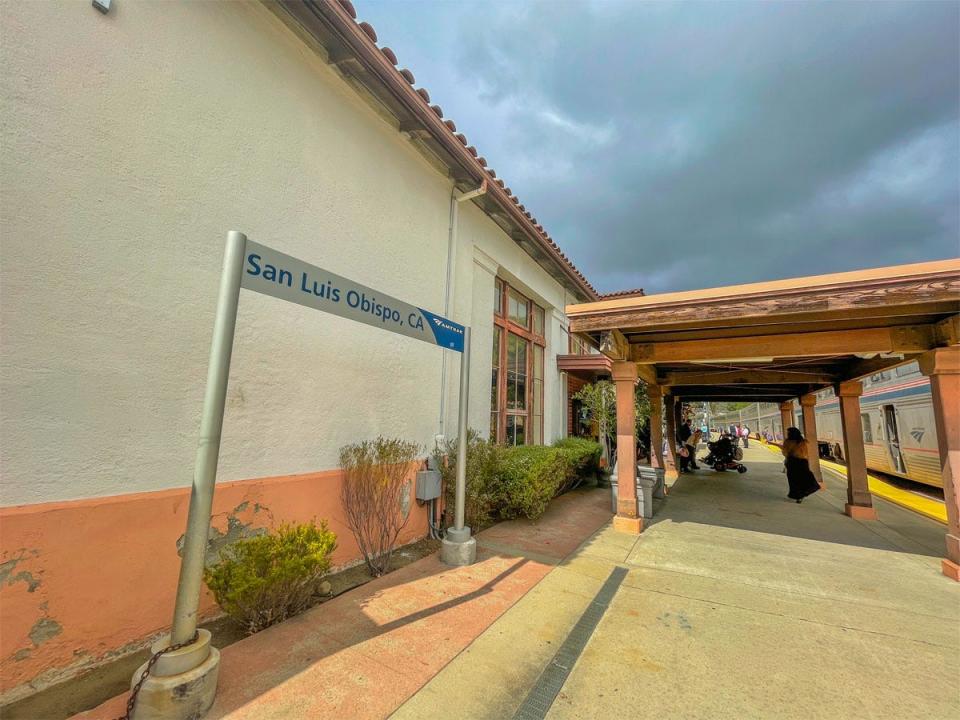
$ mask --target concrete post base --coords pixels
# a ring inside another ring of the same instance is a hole
[[[220,652],[210,645],[210,632],[200,629],[200,637],[197,642],[180,650],[163,655],[143,684],[137,698],[132,716],[132,720],[195,720],[203,716],[212,705],[215,698],[220,662]],[[154,653],[169,645],[169,635],[155,642],[151,649]],[[145,662],[134,674],[131,687],[138,681],[147,665]],[[200,664],[188,669],[183,667],[206,654]]]
[[[632,518],[615,514],[613,518],[613,527],[615,531],[630,534],[637,535],[641,534],[643,527],[643,522],[642,518]]]
[[[960,565],[948,559],[942,559],[942,571],[944,575],[952,579],[952,580],[960,582]]]
[[[464,527],[461,531],[454,528],[448,528],[440,549],[440,558],[443,563],[450,566],[462,566],[474,564],[476,560],[476,539],[471,536],[470,527]]]
[[[845,504],[845,514],[854,519],[863,520],[877,520],[877,514],[875,508],[871,506],[850,505],[852,504]]]

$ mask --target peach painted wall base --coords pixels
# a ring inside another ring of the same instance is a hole
[[[642,518],[630,518],[618,515],[613,517],[613,527],[616,531],[628,534],[638,535],[641,534],[643,527],[643,522]]]
[[[0,704],[9,702],[144,646],[171,623],[180,564],[178,545],[185,528],[190,491],[189,487],[151,492],[4,508],[0,509],[0,562],[11,571],[0,589]],[[340,503],[342,472],[335,470],[296,475],[217,483],[208,558],[235,540],[268,531],[282,523],[326,520],[337,536],[338,547],[331,560],[335,568],[351,564],[361,557]],[[411,500],[410,518],[398,541],[404,545],[427,534],[427,510]],[[204,588],[199,611],[205,619],[220,614],[209,592]]]
[[[960,565],[948,559],[942,559],[942,571],[944,575],[952,579],[952,580],[960,582]]]
[[[855,519],[862,520],[877,520],[877,514],[875,508],[871,506],[865,506],[845,504],[845,514]]]

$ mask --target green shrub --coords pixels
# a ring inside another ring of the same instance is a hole
[[[468,433],[465,508],[465,523],[476,532],[493,522],[496,515],[496,506],[499,498],[497,473],[501,448],[494,443],[482,438],[476,430],[470,429]],[[446,506],[449,511],[453,511],[455,500],[457,442],[455,438],[447,441],[438,451],[437,456],[443,482]]]
[[[553,447],[567,454],[570,467],[570,471],[563,486],[559,489],[558,494],[571,490],[591,478],[596,477],[601,470],[600,461],[602,454],[602,445],[595,441],[583,438],[569,437],[555,442]]]
[[[534,519],[542,515],[551,499],[557,495],[565,484],[568,476],[572,471],[571,454],[561,449],[543,446],[504,447],[498,475],[500,480],[498,511],[499,516],[504,519],[523,517]]]
[[[553,446],[499,446],[482,438],[475,430],[468,432],[465,516],[465,523],[476,531],[495,521],[523,517],[534,519],[543,514],[552,498],[579,485],[599,472],[602,447],[598,442],[580,438],[569,438],[559,441]],[[454,512],[457,440],[447,442],[438,452],[448,512]]]
[[[319,526],[312,522],[298,525],[284,525],[272,533],[240,540],[222,551],[219,562],[205,570],[204,579],[220,607],[251,634],[299,613],[308,607],[319,581],[329,571],[331,554],[336,547],[336,537],[323,521]]]

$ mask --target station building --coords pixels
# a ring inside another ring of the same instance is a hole
[[[860,400],[864,377],[914,361],[930,383],[948,518],[943,573],[960,579],[960,417],[955,400],[960,390],[960,265],[951,261],[646,297],[639,290],[601,297],[424,88],[346,0],[159,3],[114,0],[105,14],[85,3],[17,3],[3,12],[0,292],[0,472],[0,705],[145,646],[170,626],[226,235],[234,229],[271,248],[472,328],[469,426],[502,443],[546,444],[578,429],[574,391],[593,378],[612,375],[618,394],[619,491],[614,527],[630,534],[643,531],[635,494],[634,395],[638,377],[645,381],[651,402],[651,465],[673,469],[677,410],[684,401],[752,400],[778,403],[781,428],[796,421],[793,402],[799,398],[804,433],[816,439],[816,392],[837,389],[848,478],[846,514],[865,521],[875,516],[867,480]],[[209,549],[284,522],[327,520],[340,537],[334,564],[354,563],[360,556],[340,509],[339,448],[382,435],[417,441],[430,453],[437,436],[455,436],[460,364],[451,352],[396,334],[255,293],[242,293],[239,306]],[[402,543],[427,535],[427,511],[415,504]],[[207,595],[201,608],[209,617],[218,611]]]
[[[504,443],[550,443],[572,426],[568,387],[610,366],[583,342],[571,347],[564,307],[600,298],[528,210],[367,24],[358,21],[350,2],[153,3],[123,0],[102,13],[88,3],[20,3],[4,9],[2,201],[2,554],[0,646],[3,702],[11,701],[145,645],[171,621],[225,238],[228,230],[473,328],[469,426]],[[342,445],[382,435],[418,441],[428,454],[437,435],[456,435],[459,362],[452,352],[255,293],[243,293],[240,301],[215,501],[211,548],[284,521],[328,520],[338,535],[337,565],[360,557],[339,507],[338,450]],[[426,512],[415,506],[403,542],[426,536]],[[203,609],[216,613],[211,597],[204,597]]]

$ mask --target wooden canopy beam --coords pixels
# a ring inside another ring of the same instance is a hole
[[[695,385],[736,385],[741,384],[752,385],[820,384],[829,385],[841,379],[835,374],[824,372],[809,372],[773,370],[718,370],[707,371],[671,371],[658,375],[658,383],[674,386]]]
[[[735,338],[693,340],[633,345],[633,361],[643,364],[708,361],[776,357],[804,357],[872,353],[920,353],[935,347],[935,332],[931,326],[920,325],[889,328],[876,328]]]
[[[613,329],[630,330],[648,328],[663,330],[669,327],[704,327],[716,322],[728,325],[735,319],[749,324],[856,318],[868,320],[875,318],[955,313],[960,292],[960,263],[951,260],[820,276],[633,298],[616,298],[567,307],[572,330],[586,332]]]
[[[943,319],[936,326],[936,333],[938,344],[945,346],[960,344],[960,314]]]
[[[630,359],[630,346],[623,333],[616,329],[611,329],[601,333],[599,346],[600,352],[615,361],[625,361]]]

